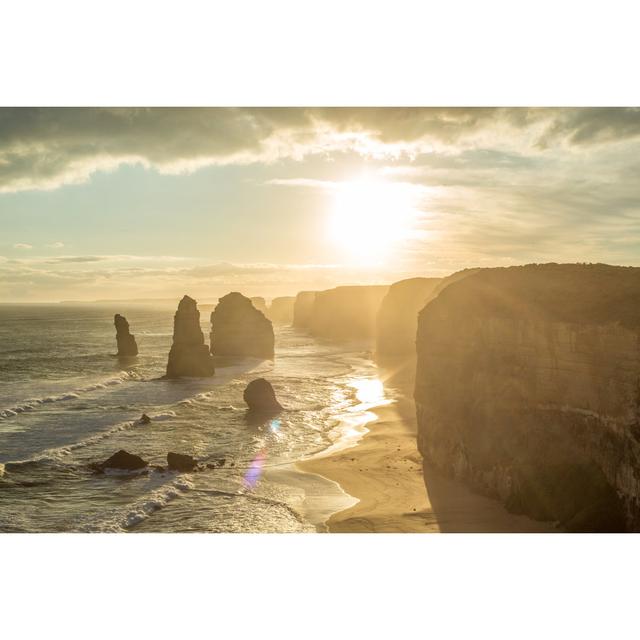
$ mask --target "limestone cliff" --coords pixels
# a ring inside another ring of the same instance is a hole
[[[297,294],[294,302],[293,319],[293,326],[298,328],[305,329],[309,328],[309,326],[312,316],[316,293],[315,291],[302,291]]]
[[[260,297],[256,296],[257,297],[251,297],[250,300],[254,307],[263,313],[266,313],[267,309],[266,301],[265,301],[264,297]]]
[[[419,313],[417,340],[417,365],[415,395],[421,453],[447,473],[466,480],[482,492],[502,499],[510,509],[540,519],[558,521],[570,531],[640,530],[640,269],[592,265],[562,265],[550,264],[500,269],[484,269],[449,285]]]
[[[293,320],[294,306],[296,298],[291,296],[292,297],[278,297],[273,299],[269,307],[266,315],[274,324],[291,324]]]
[[[332,340],[369,340],[375,337],[376,319],[381,302],[390,287],[386,286],[343,286],[316,293],[309,324],[309,329],[313,335]]]
[[[221,298],[211,315],[212,328],[210,341],[212,354],[218,356],[235,356],[264,358],[271,359],[274,355],[274,334],[272,324],[261,311],[255,308],[250,299],[237,292],[232,292]]]
[[[188,377],[206,377],[214,374],[214,368],[213,359],[205,342],[203,333],[200,326],[200,313],[197,308],[197,304],[195,300],[185,295],[180,302],[174,320],[173,343],[169,355],[166,374],[167,378]]]
[[[376,355],[381,358],[393,358],[414,354],[418,312],[422,309],[437,285],[441,282],[441,278],[413,278],[394,283],[389,289],[381,304],[377,317],[376,344]]]
[[[116,339],[118,350],[117,355],[123,357],[136,356],[138,353],[138,349],[135,336],[130,333],[129,324],[125,317],[119,314],[115,314],[114,319],[114,323],[116,330]]]

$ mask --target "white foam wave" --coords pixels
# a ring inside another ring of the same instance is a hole
[[[31,411],[40,406],[79,398],[81,394],[87,393],[101,389],[105,389],[111,386],[119,385],[129,380],[135,380],[140,378],[135,373],[131,372],[123,372],[115,377],[70,391],[65,392],[58,395],[52,395],[44,397],[28,399],[13,407],[0,409],[0,419],[9,418],[25,412]]]
[[[194,488],[194,484],[182,475],[172,482],[157,489],[148,494],[130,506],[126,512],[115,515],[95,525],[88,525],[83,529],[89,531],[122,532],[134,527],[154,513],[163,508],[172,501]]]
[[[154,421],[164,421],[169,420],[176,417],[176,413],[173,411],[168,411],[156,414],[151,414],[149,417]]]

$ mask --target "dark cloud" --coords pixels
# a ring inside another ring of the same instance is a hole
[[[566,140],[570,145],[579,146],[630,139],[640,135],[640,108],[581,108],[579,109],[555,109],[553,121],[539,141],[540,146],[546,147],[561,139]]]
[[[584,145],[630,138],[640,134],[640,112],[636,109],[531,109],[507,108],[99,108],[0,108],[0,191],[48,188],[85,180],[96,170],[115,168],[118,164],[140,162],[167,171],[187,170],[214,163],[246,163],[351,149],[363,150],[368,143],[380,151],[386,146],[423,144],[454,145],[481,135],[505,138],[513,146],[526,146],[530,141],[520,134],[529,127],[541,127],[540,135],[533,142],[545,147],[561,142],[573,145]]]

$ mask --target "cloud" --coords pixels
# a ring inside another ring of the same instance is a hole
[[[13,245],[14,250],[15,249],[25,250],[29,250],[33,248],[31,244],[23,243],[17,243]]]
[[[348,150],[366,157],[409,157],[444,149],[483,148],[490,142],[493,147],[543,149],[555,144],[583,146],[629,139],[640,135],[640,112],[636,109],[527,109],[505,108],[103,108],[0,108],[0,192],[55,188],[85,181],[96,171],[110,171],[124,164],[140,164],[167,173],[189,172],[208,165],[271,162],[285,158],[300,159],[311,154],[327,155]]]
[[[335,187],[337,183],[332,181],[304,178],[284,178],[280,179],[271,179],[265,182],[265,184],[276,186],[295,187],[327,189]]]
[[[640,108],[583,108],[581,109],[556,109],[553,121],[539,141],[540,146],[545,147],[561,139],[568,141],[573,146],[585,146],[613,141],[626,140],[640,136]]]
[[[125,264],[117,260],[102,260],[97,263],[12,260],[4,260],[0,255],[0,301],[41,301],[113,299],[134,299],[163,298],[179,300],[186,292],[202,301],[212,302],[229,291],[238,290],[248,295],[259,295],[270,297],[281,295],[293,295],[304,289],[324,289],[340,284],[386,283],[390,275],[371,270],[334,264],[206,263],[180,266],[189,259],[177,257],[168,263],[160,257],[154,261],[146,257]],[[397,279],[407,275],[399,272]]]
[[[44,245],[48,248],[50,248],[57,249],[62,248],[65,246],[63,242],[55,242],[53,243]]]

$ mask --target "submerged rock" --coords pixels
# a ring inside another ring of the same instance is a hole
[[[101,470],[109,469],[132,470],[142,469],[148,466],[149,463],[137,455],[131,454],[124,450],[120,450],[109,458],[96,466],[96,469]]]
[[[174,318],[174,324],[173,343],[169,355],[166,374],[166,378],[189,377],[205,377],[212,376],[215,370],[213,360],[204,341],[204,336],[200,326],[200,314],[195,300],[185,295],[180,302]]]
[[[284,409],[277,400],[272,386],[265,378],[259,378],[250,382],[243,393],[244,400],[248,406],[250,411],[265,413],[277,412]]]
[[[192,471],[197,467],[198,463],[193,457],[172,452],[167,453],[167,461],[169,470],[186,471]]]
[[[255,308],[250,299],[237,292],[232,292],[221,298],[211,315],[212,328],[211,333],[211,354],[218,356],[235,356],[265,358],[270,359],[274,354],[274,336],[272,323],[268,320],[262,312]]]
[[[117,356],[136,356],[138,353],[138,348],[135,340],[135,336],[130,333],[129,324],[125,317],[119,314],[115,314],[114,319],[114,323],[116,330],[116,338],[118,350]]]

